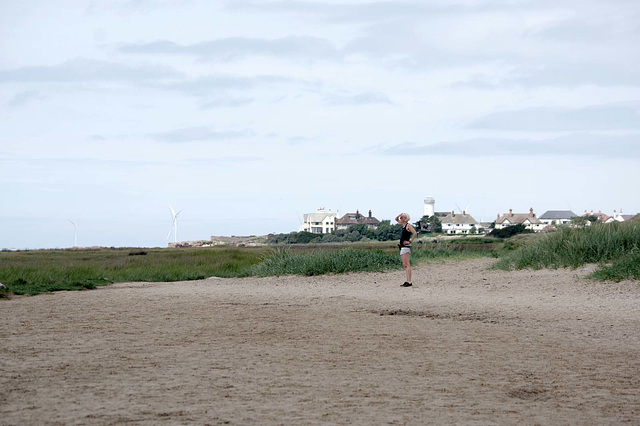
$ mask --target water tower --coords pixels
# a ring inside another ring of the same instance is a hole
[[[429,216],[433,216],[435,212],[435,198],[431,196],[427,196],[424,201],[424,215]]]

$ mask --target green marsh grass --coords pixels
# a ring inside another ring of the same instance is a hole
[[[598,263],[602,265],[610,263],[624,265],[638,258],[634,253],[640,250],[640,223],[633,221],[624,223],[598,224],[585,228],[564,228],[537,239],[512,252],[505,254],[493,267],[500,269],[522,269],[529,268],[533,269],[566,267],[575,268],[588,263]],[[623,262],[626,257],[630,258]]]
[[[132,282],[139,281],[162,282],[194,280],[213,276],[221,277],[272,276],[293,274],[311,276],[331,273],[335,274],[362,271],[380,271],[402,268],[397,247],[390,244],[364,244],[318,247],[300,246],[247,248],[228,247],[161,249],[42,250],[36,251],[0,252],[0,281],[8,287],[8,291],[1,292],[0,297],[6,297],[9,292],[16,294],[36,294],[49,291],[90,289],[116,282]],[[485,256],[492,255],[484,246],[474,244],[463,246],[443,243],[433,244],[415,244],[412,254],[412,265],[428,259]]]
[[[206,278],[211,276],[228,277],[244,276],[249,267],[259,262],[266,250],[229,247],[213,248],[173,249],[145,249],[146,254],[141,256],[141,250],[123,249],[77,250],[49,250],[6,252],[0,252],[0,280],[13,294],[36,294],[47,291],[88,289],[116,282],[141,281],[180,281]]]
[[[301,275],[309,276],[327,274],[335,274],[364,271],[373,272],[402,268],[398,249],[386,247],[386,250],[378,249],[344,248],[330,251],[320,250],[309,252],[296,252],[288,248],[277,249],[260,263],[249,269],[249,275],[262,276]],[[412,264],[418,263],[425,260],[443,258],[489,256],[491,252],[484,250],[472,250],[460,251],[453,247],[446,244],[431,244],[420,247],[416,245],[412,251]]]

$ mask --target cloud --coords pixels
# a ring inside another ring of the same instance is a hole
[[[83,169],[92,170],[96,168],[121,169],[131,169],[132,167],[155,166],[163,164],[163,162],[144,160],[128,160],[82,157],[72,158],[66,157],[31,157],[19,155],[2,156],[0,152],[0,163],[6,163],[11,165],[20,164],[36,167],[43,170],[70,170]]]
[[[194,127],[182,128],[160,133],[154,133],[147,135],[152,139],[160,142],[171,143],[193,142],[204,141],[223,141],[231,139],[235,139],[252,136],[254,133],[249,130],[218,132],[209,127],[202,126],[200,127]]]
[[[353,95],[331,95],[326,98],[326,104],[334,106],[361,105],[382,104],[393,105],[393,102],[389,98],[389,97],[381,93],[369,92]]]
[[[298,1],[287,0],[266,2],[262,1],[233,0],[226,3],[226,9],[233,10],[267,13],[280,15],[284,13],[289,14],[309,15],[332,22],[355,23],[367,23],[384,20],[414,18],[422,16],[429,16],[434,14],[461,13],[476,11],[486,6],[472,6],[463,1],[459,2],[452,1],[446,2],[402,1],[374,1],[357,4],[351,3],[330,4],[326,2]]]
[[[640,70],[635,61],[615,64],[606,62],[602,57],[600,63],[569,62],[559,59],[531,59],[528,64],[518,64],[518,60],[513,60],[511,65],[502,65],[507,70],[483,75],[475,74],[465,79],[451,84],[450,88],[468,88],[486,90],[498,90],[519,87],[533,88],[542,87],[567,87],[572,88],[590,85],[603,87],[628,86],[640,86]]]
[[[240,59],[249,56],[263,56],[281,58],[289,58],[309,60],[336,60],[341,58],[341,54],[331,42],[322,38],[306,36],[289,36],[284,38],[272,39],[266,39],[242,37],[231,37],[185,45],[180,45],[170,41],[164,40],[147,43],[127,44],[120,47],[121,52],[130,54],[147,55],[192,55],[204,60],[214,60],[228,61]]]
[[[191,166],[205,166],[203,167],[212,166],[228,165],[237,164],[241,164],[251,162],[255,162],[262,161],[265,159],[262,157],[240,156],[242,157],[226,157],[208,158],[190,159],[186,160],[186,165]]]
[[[36,91],[32,91],[24,91],[17,94],[12,97],[8,103],[8,107],[15,108],[25,106],[25,105],[34,101],[45,99],[45,96],[40,93]]]
[[[599,105],[570,110],[553,108],[533,108],[518,110],[496,112],[475,120],[468,127],[472,128],[485,129],[528,131],[578,131],[601,130],[640,129],[640,108],[636,105]]]
[[[230,98],[226,99],[217,99],[204,102],[199,106],[203,109],[226,108],[233,108],[243,106],[254,102],[254,98]]]
[[[410,143],[399,144],[381,151],[384,155],[411,156],[434,156],[438,155],[464,157],[483,157],[506,156],[520,157],[541,156],[601,157],[610,158],[640,158],[640,134],[614,135],[586,134],[578,133],[556,138],[536,141],[527,139],[517,140],[484,138],[459,141],[442,142],[429,145]]]
[[[169,67],[159,66],[128,66],[110,62],[79,58],[53,66],[33,66],[10,69],[0,70],[0,83],[5,82],[53,82],[58,83],[100,81],[145,81],[181,77],[182,74]]]
[[[201,97],[214,93],[218,94],[220,91],[243,90],[247,90],[257,88],[271,87],[279,85],[294,84],[311,87],[317,87],[317,85],[312,83],[303,81],[288,77],[268,75],[262,75],[251,77],[224,75],[217,75],[213,76],[207,76],[189,80],[177,80],[170,82],[159,82],[154,84],[155,87],[167,90],[171,90],[181,92],[188,95]]]

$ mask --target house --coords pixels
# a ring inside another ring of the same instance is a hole
[[[585,211],[582,215],[582,217],[595,216],[599,222],[606,223],[610,218],[610,216],[601,212],[594,213],[593,211],[589,212]]]
[[[622,209],[619,214],[618,214],[616,210],[614,210],[613,214],[610,218],[605,221],[605,223],[619,222],[623,222],[628,221],[634,218],[635,215],[626,215],[622,214]]]
[[[376,229],[380,223],[378,219],[372,216],[372,212],[370,209],[367,217],[359,213],[359,209],[354,213],[349,213],[345,214],[342,218],[338,219],[336,223],[336,229],[341,230],[347,229],[352,226],[361,224],[365,224],[368,228],[372,229]]]
[[[478,222],[469,214],[464,211],[460,214],[456,214],[453,210],[451,212],[440,218],[443,233],[448,234],[468,234],[477,232],[478,226]]]
[[[300,227],[299,232],[309,232],[317,234],[325,234],[332,233],[336,228],[336,224],[338,217],[338,213],[329,211],[327,213],[324,208],[320,208],[314,213],[304,214],[303,222]]]
[[[501,216],[499,214],[495,223],[495,229],[500,229],[516,225],[523,224],[528,229],[538,232],[542,231],[546,225],[537,217],[533,211],[531,207],[529,213],[513,213],[511,208],[508,213],[506,213]]]
[[[578,215],[569,210],[549,210],[539,217],[540,221],[546,225],[554,225],[552,226],[561,225],[567,225],[571,223],[571,218],[579,216]]]

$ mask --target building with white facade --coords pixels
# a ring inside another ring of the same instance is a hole
[[[612,216],[603,223],[622,222],[629,221],[635,217],[635,215],[628,215],[622,214],[622,210],[618,213],[615,209]]]
[[[304,214],[303,221],[298,232],[308,232],[318,234],[326,234],[334,232],[338,218],[338,212],[331,212],[330,208],[327,213],[324,208],[320,208],[314,213]]]
[[[468,234],[477,232],[478,228],[478,222],[469,214],[464,211],[461,213],[457,214],[453,211],[440,219],[442,226],[442,232],[446,234]]]
[[[560,225],[567,225],[571,223],[571,219],[578,216],[578,215],[569,210],[549,210],[539,217],[540,221],[546,225],[553,225],[551,226]]]
[[[531,207],[529,213],[513,213],[511,208],[509,212],[502,215],[499,214],[495,223],[495,229],[500,229],[516,225],[523,224],[528,229],[538,232],[542,231],[546,226],[536,215]]]

